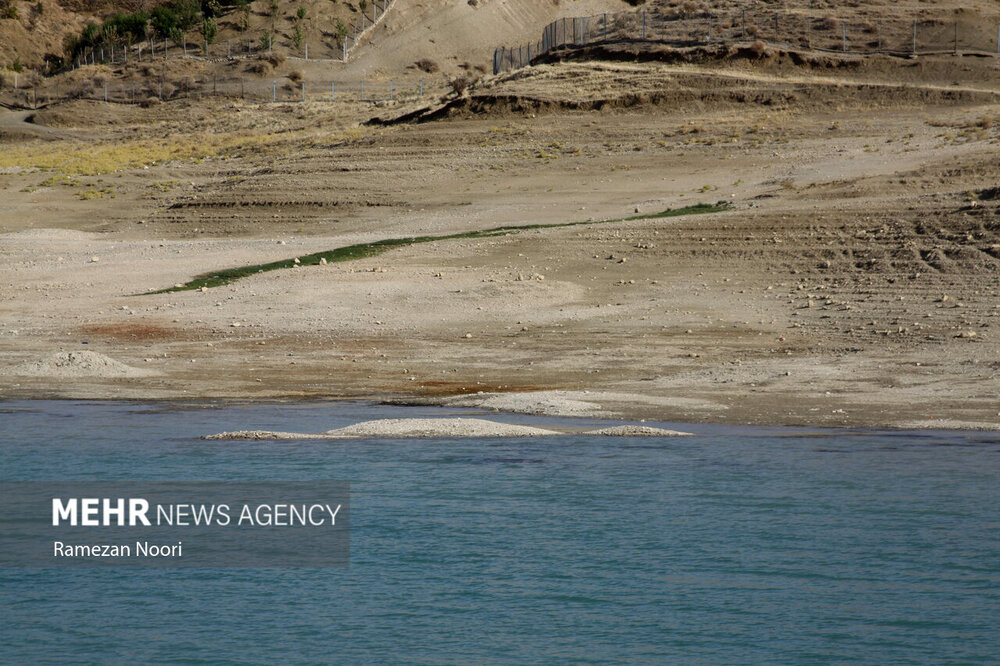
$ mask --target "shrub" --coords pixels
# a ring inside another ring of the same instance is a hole
[[[0,0],[0,19],[17,19],[19,15],[13,0]]]
[[[465,93],[471,85],[475,84],[475,79],[467,75],[462,75],[451,80],[449,83],[454,93],[461,95]]]
[[[168,7],[164,6],[159,6],[153,9],[151,16],[151,25],[156,34],[163,39],[171,37],[173,31],[179,27],[179,20],[176,13]]]
[[[291,70],[287,75],[288,79],[294,82],[298,82],[303,79],[303,75],[301,71],[295,70]]]
[[[271,63],[265,59],[263,60],[257,60],[252,62],[247,65],[246,70],[248,72],[262,76],[271,71]]]
[[[431,59],[424,58],[415,62],[413,66],[418,69],[429,74],[439,72],[439,66],[437,62]]]
[[[220,16],[222,13],[221,3],[217,0],[202,0],[200,1],[202,15],[206,18],[214,18]]]

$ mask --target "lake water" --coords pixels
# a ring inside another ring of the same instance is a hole
[[[1,482],[19,480],[341,480],[351,482],[351,566],[346,569],[0,569],[0,663],[91,663],[271,664],[282,663],[796,663],[998,663],[1000,651],[1000,433],[888,432],[652,424],[694,431],[696,437],[639,439],[571,436],[539,439],[204,442],[199,436],[236,428],[316,432],[372,418],[481,414],[469,411],[320,402],[261,405],[34,401],[0,403]],[[489,414],[485,417],[541,425],[570,421]]]

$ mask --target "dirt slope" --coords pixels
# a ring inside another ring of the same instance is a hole
[[[357,77],[382,75],[401,71],[419,59],[428,58],[436,61],[445,73],[454,73],[460,65],[466,62],[491,68],[493,50],[500,45],[537,39],[544,25],[558,18],[608,11],[625,11],[631,8],[619,0],[577,0],[560,2],[556,0],[482,0],[475,6],[452,0],[397,0],[385,22],[355,53],[346,73]]]

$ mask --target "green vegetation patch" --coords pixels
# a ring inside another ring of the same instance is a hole
[[[669,209],[655,213],[608,220],[498,227],[489,229],[438,236],[422,236],[395,238],[347,246],[335,249],[273,262],[225,269],[199,275],[184,284],[143,294],[150,295],[224,286],[242,278],[270,271],[293,268],[297,266],[309,266],[320,265],[324,260],[328,263],[351,261],[376,256],[394,248],[424,243],[447,240],[484,238],[508,235],[521,231],[662,218],[686,215],[722,212],[732,209],[730,202],[720,201],[713,204],[701,203],[676,209]]]

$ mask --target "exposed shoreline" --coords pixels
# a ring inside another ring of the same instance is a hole
[[[590,413],[569,414],[561,410],[544,411],[533,407],[523,410],[511,409],[499,410],[491,407],[476,405],[465,396],[408,396],[379,394],[327,395],[276,394],[257,397],[182,394],[170,397],[150,397],[142,392],[116,392],[113,396],[106,391],[76,393],[61,391],[34,391],[19,393],[0,391],[0,404],[18,401],[67,401],[122,402],[159,405],[174,404],[181,408],[208,404],[239,405],[342,403],[354,403],[392,407],[426,407],[448,409],[458,407],[471,410],[469,414],[483,413],[499,417],[506,415],[564,419],[597,420],[642,426],[665,424],[682,427],[702,425],[805,428],[886,431],[1000,431],[1000,423],[965,421],[945,417],[888,424],[863,420],[857,420],[836,424],[807,422],[795,419],[784,421],[757,420],[750,422],[737,418],[722,418],[694,420],[674,419],[636,405],[629,409],[627,405],[615,411],[596,410]],[[329,439],[328,435],[313,433],[290,433],[298,438]],[[572,428],[561,434],[585,434],[584,430]],[[531,394],[521,394],[529,405],[533,402]],[[516,398],[519,394],[501,394]],[[464,404],[455,404],[458,397]],[[496,395],[491,394],[484,401]]]
[[[759,62],[545,64],[477,86],[477,109],[431,123],[370,128],[371,107],[279,106],[192,100],[129,111],[110,126],[107,105],[79,102],[36,114],[37,124],[87,133],[108,171],[95,175],[42,171],[32,167],[78,151],[67,142],[26,143],[21,162],[0,172],[0,397],[237,400],[346,398],[476,407],[501,412],[673,422],[841,427],[997,429],[1000,425],[1000,162],[1000,112],[992,62],[930,57],[907,63],[875,58],[863,68],[808,69],[777,57]],[[118,162],[112,147],[219,135],[238,130],[246,142],[192,161],[150,156],[145,169]],[[408,237],[439,240],[333,262],[335,254]],[[657,212],[719,201],[732,203],[727,211],[656,219]],[[619,100],[604,110],[573,110],[574,103],[598,98]],[[511,109],[503,99],[541,100],[554,103]],[[236,283],[210,280],[228,268],[241,271]],[[161,293],[207,275],[197,289]],[[501,237],[485,230],[524,227]]]

